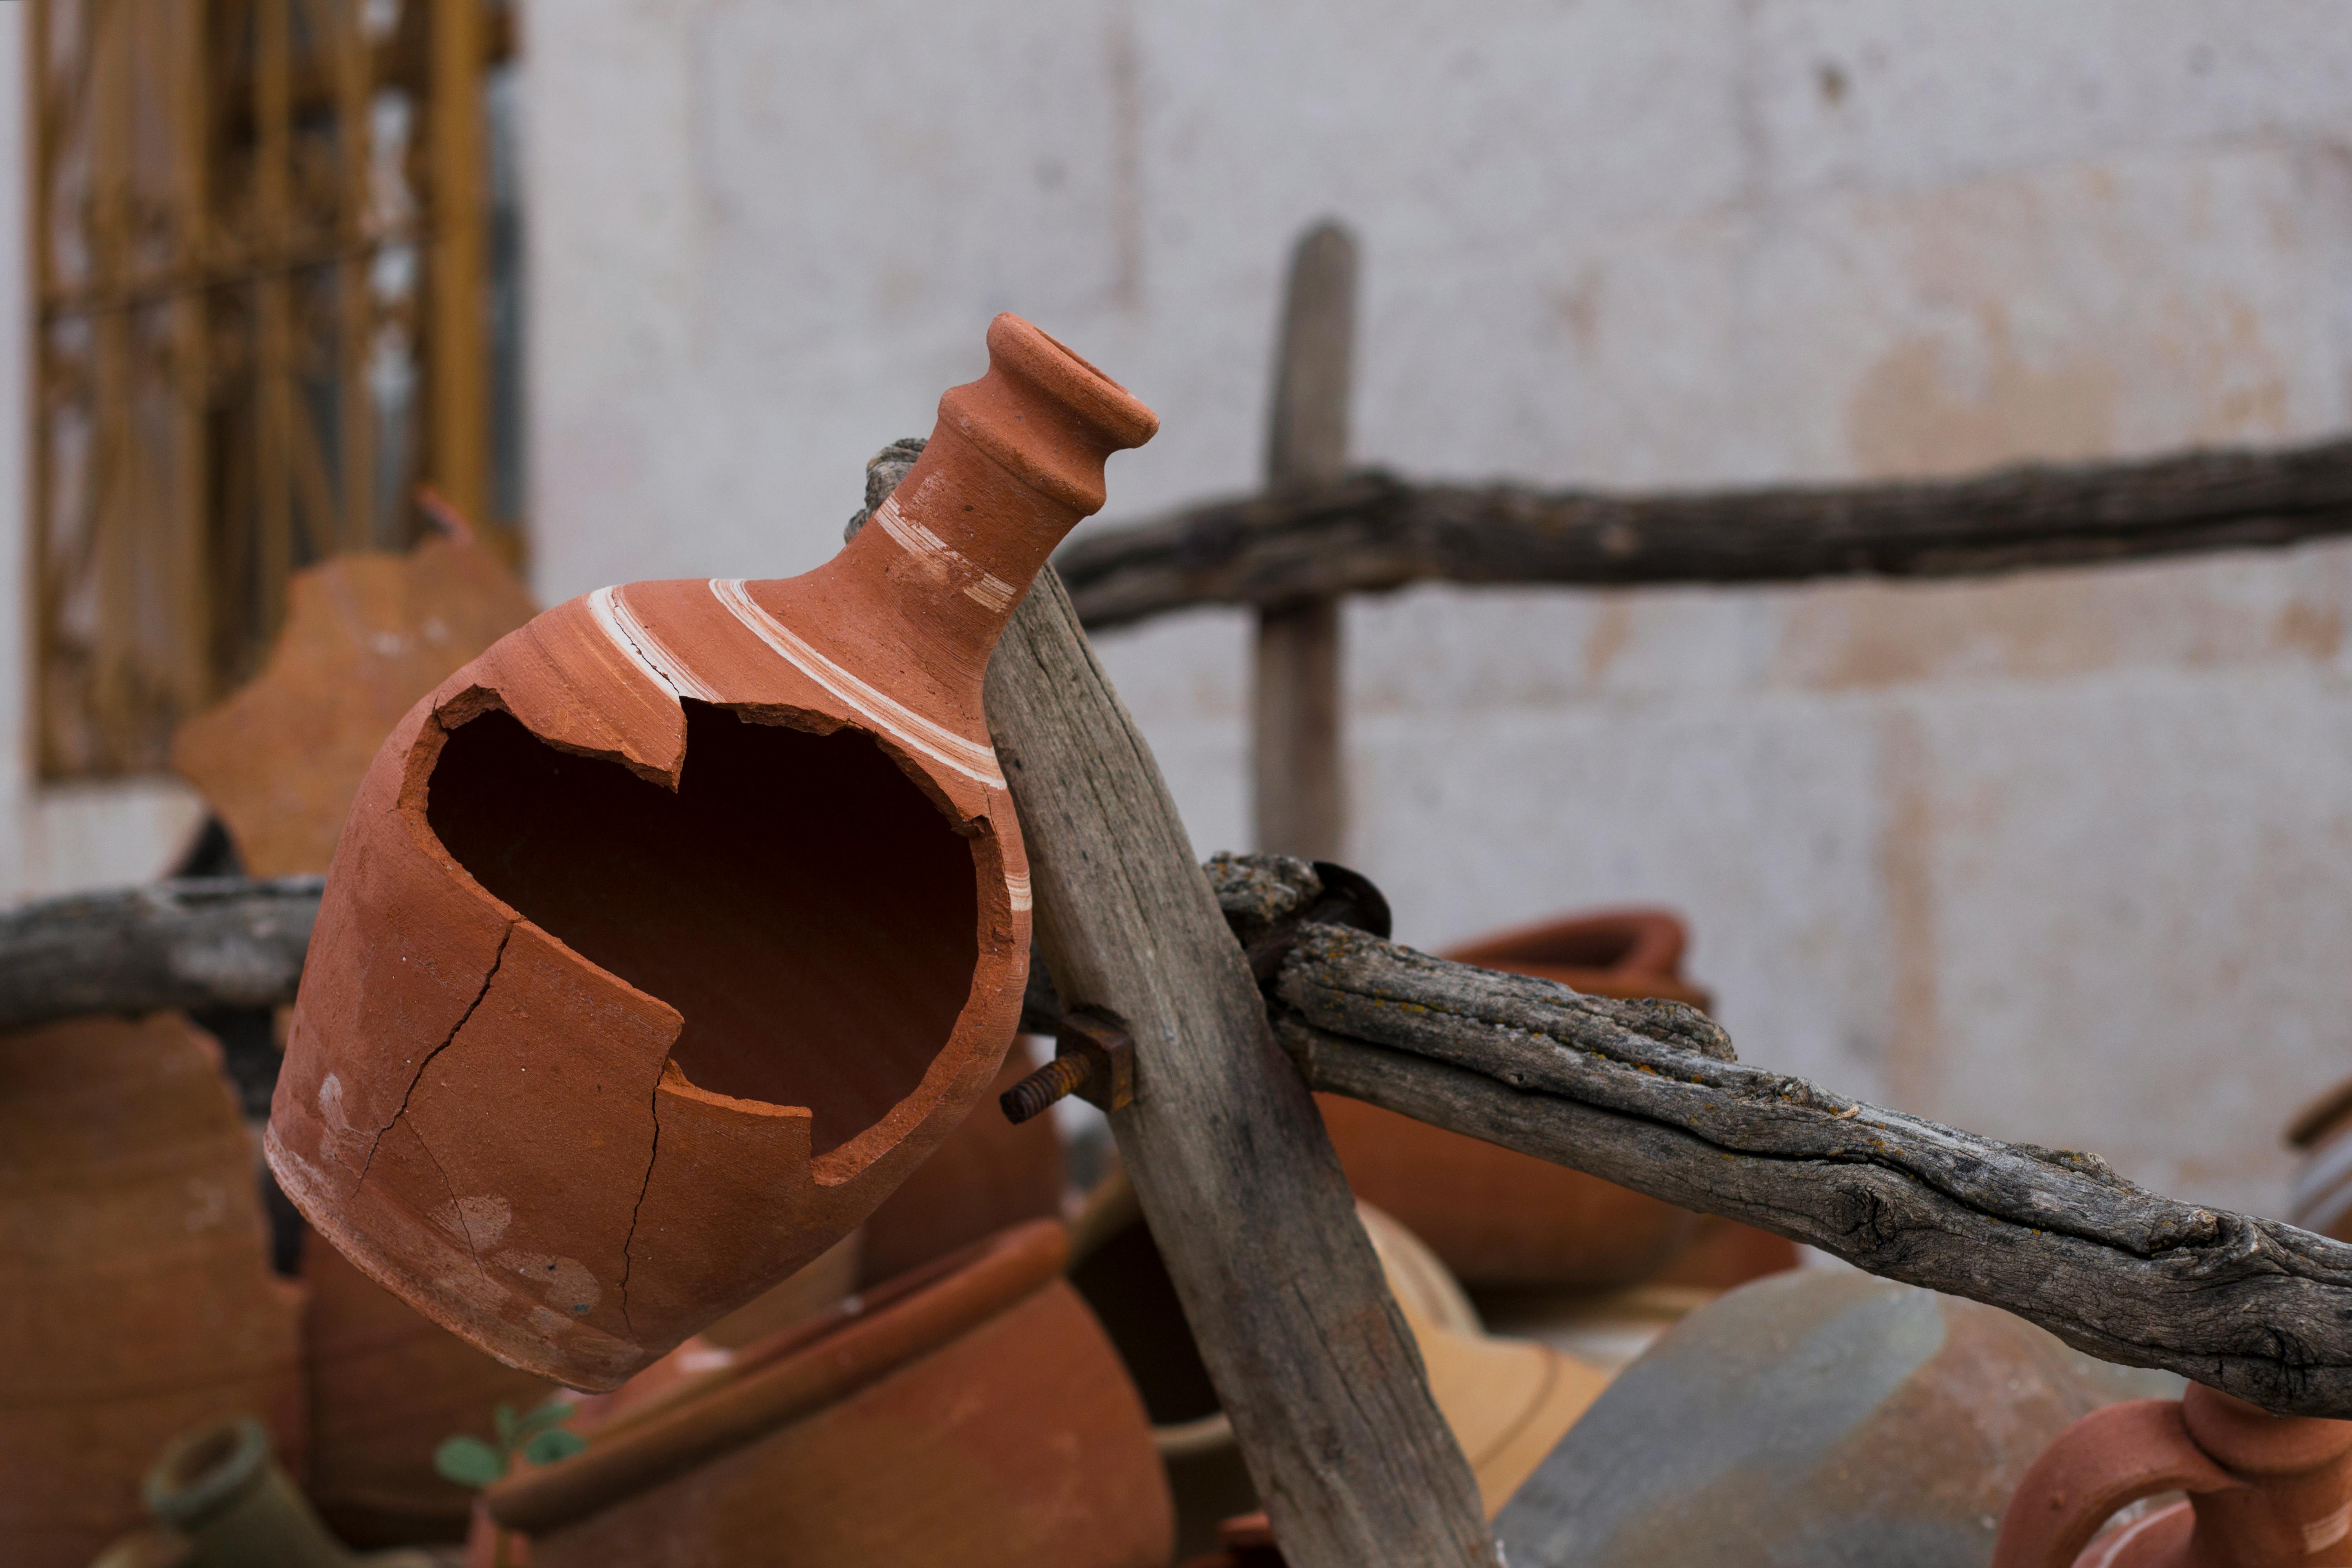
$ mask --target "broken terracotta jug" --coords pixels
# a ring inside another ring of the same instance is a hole
[[[988,374],[946,394],[929,447],[869,527],[821,568],[788,581],[693,580],[608,587],[550,610],[493,646],[414,708],[375,758],[337,848],[297,1005],[268,1137],[271,1168],[311,1224],[369,1273],[494,1354],[574,1387],[603,1390],[791,1274],[853,1229],[952,1129],[995,1074],[1017,1022],[1030,942],[1026,861],[980,704],[994,640],[1052,546],[1103,500],[1103,461],[1157,429],[1150,409],[1037,329],[1008,314],[990,326]]]
[[[2068,1427],[2029,1468],[2009,1504],[1996,1545],[1992,1568],[2339,1568],[2352,1563],[2352,1421],[2277,1416],[2200,1384],[2190,1384],[2180,1400],[2140,1400],[2093,1412]],[[2131,1503],[2173,1490],[2188,1497],[2098,1536],[2112,1516]]]

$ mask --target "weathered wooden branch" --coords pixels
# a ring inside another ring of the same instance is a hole
[[[1591,1173],[1680,1205],[1731,1217],[1821,1247],[1873,1273],[1990,1303],[2035,1321],[2078,1348],[2110,1361],[2169,1369],[2281,1412],[2352,1417],[2352,1247],[2277,1222],[2180,1203],[2124,1181],[2095,1155],[2009,1144],[1828,1092],[1801,1079],[1738,1062],[1720,1026],[1681,1004],[1589,998],[1551,983],[1448,963],[1341,926],[1302,926],[1270,984],[1280,1036],[1310,1084]]]
[[[1150,753],[1093,656],[1056,577],[1041,572],[993,654],[985,699],[997,752],[1022,821],[1035,894],[1037,938],[1064,1003],[1108,1014],[1133,1037],[1137,1098],[1110,1114],[1111,1131],[1287,1560],[1309,1568],[1494,1563],[1496,1555],[1468,1465],[1434,1407],[1410,1336],[1354,1214],[1347,1184],[1304,1084],[1281,1057],[1254,977],[1229,933]]]
[[[2198,452],[2127,464],[2021,467],[1962,479],[1638,496],[1491,486],[1415,484],[1380,471],[1207,504],[1139,525],[1096,532],[1066,545],[1055,559],[1086,625],[1099,629],[1205,604],[1270,606],[1431,582],[1612,585],[1791,582],[1838,575],[1962,576],[2236,548],[2282,545],[2352,531],[2352,439],[2284,450]]]
[[[20,1028],[64,1017],[98,1013],[135,1013],[164,1008],[267,1007],[291,1001],[320,901],[322,878],[302,877],[262,881],[234,878],[187,879],[38,902],[0,915],[0,1029]]]
[[[1227,925],[1266,975],[1278,1036],[1308,1082],[1591,1173],[1678,1205],[1738,1219],[1814,1245],[1874,1273],[1985,1301],[2029,1317],[2086,1352],[2123,1363],[2166,1367],[2282,1411],[2352,1417],[2352,1247],[2272,1221],[2177,1202],[2120,1180],[2094,1156],[2011,1145],[1850,1100],[1800,1079],[1737,1062],[1719,1027],[1676,1005],[1586,998],[1548,983],[1454,964],[1339,927],[1288,924],[1321,896],[1311,869],[1274,857],[1219,857],[1211,878]],[[33,904],[0,918],[0,1028],[89,1012],[268,1005],[291,1000],[318,897],[316,878],[257,883],[222,878]],[[1041,969],[1024,1008],[1024,1027],[1051,1033],[1060,1004]],[[1266,1254],[1237,1246],[1230,1255],[1234,1289],[1264,1289]],[[1136,942],[1162,941],[1165,923],[1137,910]],[[1164,1073],[1148,1090],[1163,1111],[1178,1098]],[[1038,754],[1009,747],[1008,767],[1035,767]],[[1056,954],[1074,976],[1087,973],[1078,955]],[[1240,1178],[1259,1168],[1255,1154],[1233,1165]]]

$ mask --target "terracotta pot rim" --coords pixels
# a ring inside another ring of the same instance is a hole
[[[1546,963],[1542,950],[1568,934],[1612,926],[1630,929],[1633,941],[1623,959],[1605,971],[1612,973],[1641,973],[1679,978],[1681,961],[1687,943],[1687,927],[1679,913],[1660,906],[1618,906],[1552,918],[1505,929],[1444,950],[1440,955],[1450,960],[1492,967],[1514,967],[1518,963]]]
[[[735,1363],[689,1380],[670,1394],[593,1435],[588,1448],[573,1458],[501,1481],[483,1494],[489,1511],[501,1526],[533,1533],[560,1529],[629,1499],[857,1392],[996,1317],[1059,1279],[1068,1248],[1062,1223],[1046,1219],[1015,1226],[859,1297],[851,1297],[807,1325],[796,1325],[748,1348]]]

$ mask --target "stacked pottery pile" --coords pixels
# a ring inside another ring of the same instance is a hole
[[[0,1559],[14,1568],[82,1568],[105,1543],[140,1523],[139,1479],[166,1441],[209,1419],[256,1412],[290,1454],[304,1452],[299,1287],[273,1276],[249,1139],[212,1039],[174,1014],[139,1019],[86,1018],[0,1037],[0,1342],[9,1352],[0,1365]]]
[[[1168,1561],[1171,1508],[1142,1404],[1101,1327],[1062,1276],[1067,1244],[1059,1222],[1035,1220],[851,1300],[595,1426],[584,1453],[501,1483],[487,1495],[496,1521],[527,1538],[533,1568],[633,1568],[646,1562],[715,1567],[754,1562],[788,1541],[794,1559],[818,1563],[940,1563],[984,1568],[1156,1568]]]
[[[254,1411],[348,1536],[368,1542],[446,1538],[462,1527],[467,1498],[430,1471],[432,1446],[452,1431],[485,1421],[499,1399],[536,1396],[545,1384],[497,1364],[434,1327],[320,1247],[308,1256],[309,1290],[273,1277],[250,1141],[210,1039],[176,1016],[67,1023],[0,1040],[0,1203],[16,1242],[0,1259],[0,1315],[13,1370],[0,1375],[0,1532],[10,1563],[79,1565],[136,1520],[139,1475],[169,1439],[211,1419]],[[228,702],[182,728],[174,760],[208,795],[247,869],[268,876],[322,870],[367,757],[413,698],[530,614],[530,602],[505,570],[461,540],[432,540],[407,556],[350,555],[296,575],[288,621],[260,677]]]
[[[268,877],[324,873],[366,766],[402,713],[466,661],[530,617],[536,606],[503,566],[463,535],[430,537],[406,554],[343,555],[294,575],[287,620],[261,672],[230,699],[183,726],[174,739],[173,765],[203,794],[249,874]],[[302,1275],[310,1290],[302,1340],[309,1427],[305,1487],[341,1538],[365,1546],[457,1540],[467,1528],[470,1494],[434,1471],[431,1455],[443,1437],[483,1427],[499,1404],[530,1406],[552,1392],[546,1380],[503,1365],[419,1314],[315,1237],[302,1248]]]

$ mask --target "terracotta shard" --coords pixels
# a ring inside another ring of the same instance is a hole
[[[790,581],[693,580],[604,589],[546,613],[449,677],[406,718],[373,762],[336,853],[270,1124],[269,1158],[297,1205],[371,1273],[433,1317],[509,1361],[575,1387],[609,1389],[698,1329],[790,1276],[857,1226],[951,1131],[994,1076],[1017,1020],[1030,939],[1026,862],[981,709],[981,682],[994,638],[1054,543],[1102,500],[1103,459],[1157,428],[1149,409],[1031,325],[1005,316],[989,329],[989,374],[945,395],[932,442],[898,492],[834,562]]]
[[[387,733],[417,699],[491,644],[530,619],[535,608],[527,592],[499,562],[473,544],[436,537],[405,554],[363,553],[340,556],[293,576],[286,622],[260,674],[220,705],[182,725],[173,740],[173,765],[208,798],[253,876],[284,876],[322,870],[329,861],[358,784]]]

